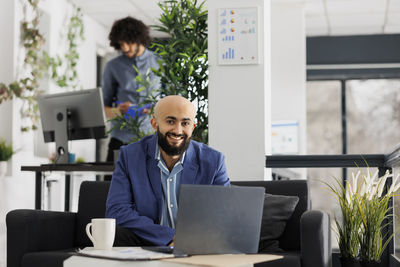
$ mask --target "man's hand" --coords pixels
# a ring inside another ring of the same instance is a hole
[[[124,102],[118,105],[117,108],[122,114],[125,114],[131,105],[131,102],[127,101],[125,102]]]
[[[105,106],[105,113],[107,118],[110,119],[115,118],[117,116],[121,115],[121,113],[117,108]]]
[[[149,114],[153,105],[151,104],[147,104],[145,105],[144,105],[141,113],[144,114]]]

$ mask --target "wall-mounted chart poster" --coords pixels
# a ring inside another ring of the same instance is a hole
[[[258,7],[249,7],[247,8],[224,8],[218,9],[218,64],[222,65],[231,64],[259,64],[259,40]]]
[[[294,155],[299,153],[299,145],[298,141],[299,137],[299,123],[296,121],[276,121],[272,123],[272,127],[271,132],[272,136],[271,143],[272,147],[272,151],[271,151],[273,155],[279,155],[290,154]]]

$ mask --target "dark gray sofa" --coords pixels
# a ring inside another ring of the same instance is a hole
[[[86,224],[94,217],[104,217],[106,199],[109,186],[109,182],[83,182],[80,189],[78,209],[78,213],[68,212],[58,212],[35,210],[15,210],[8,213],[6,217],[7,231],[7,267],[49,266],[62,266],[63,261],[70,256],[70,252],[79,247],[91,246],[91,242],[87,237],[85,231]],[[291,195],[299,197],[299,202],[292,216],[287,223],[284,233],[279,240],[280,246],[284,251],[283,259],[271,262],[258,264],[256,266],[325,267],[331,267],[330,230],[330,223],[328,215],[320,211],[311,211],[308,184],[306,180],[294,180],[292,181],[265,181],[243,182],[232,182],[232,184],[243,186],[261,186],[266,188],[266,193],[282,195]]]

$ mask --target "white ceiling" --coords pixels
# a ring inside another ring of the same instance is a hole
[[[287,2],[304,2],[305,7],[306,29],[307,36],[347,35],[368,34],[381,34],[400,33],[400,0],[306,0],[302,1],[294,0],[274,0],[274,2],[284,1]],[[161,0],[70,0],[74,3],[82,8],[84,12],[108,29],[110,29],[113,22],[117,19],[128,16],[132,16],[141,20],[148,25],[153,25],[158,23],[157,19],[160,14],[160,9],[157,4]],[[157,33],[152,33],[153,36],[161,36]]]

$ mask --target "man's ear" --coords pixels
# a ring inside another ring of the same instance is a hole
[[[155,118],[153,117],[150,122],[152,127],[153,127],[153,129],[157,131],[157,127],[158,125]]]

